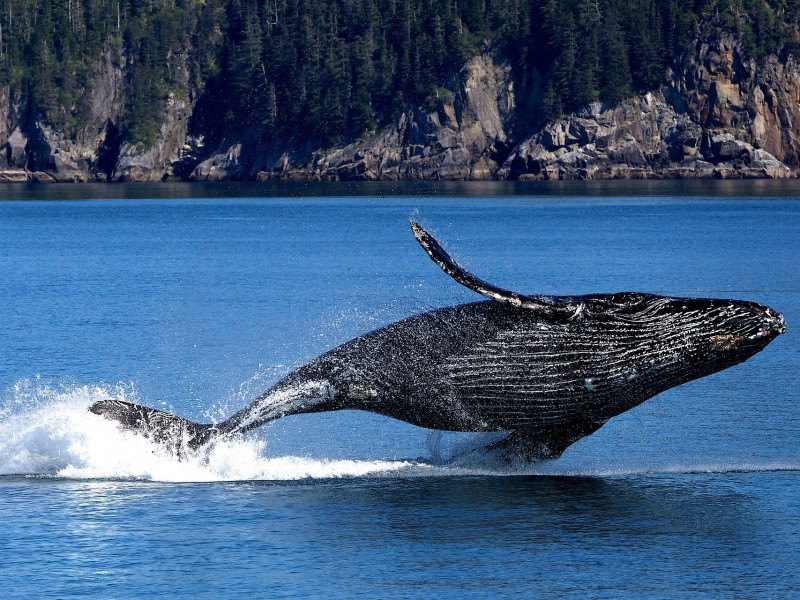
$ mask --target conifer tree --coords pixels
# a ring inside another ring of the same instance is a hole
[[[523,83],[537,72],[546,85],[542,118],[550,118],[577,110],[596,99],[613,102],[660,85],[671,61],[688,47],[700,20],[741,33],[748,54],[762,61],[769,53],[800,53],[800,0],[648,0],[0,0],[0,88],[21,107],[20,124],[40,120],[75,138],[88,120],[95,71],[109,62],[121,70],[124,80],[122,116],[115,125],[121,139],[146,148],[157,140],[170,94],[187,93],[196,104],[191,126],[204,135],[220,137],[224,131],[252,129],[276,139],[314,140],[321,144],[344,142],[390,122],[411,106],[426,105],[456,78],[465,61],[488,47],[501,49],[510,59]],[[189,90],[185,88],[184,68],[189,68]]]

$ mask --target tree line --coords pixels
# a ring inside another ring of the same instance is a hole
[[[688,47],[701,21],[740,32],[749,53],[760,60],[774,52],[792,53],[797,49],[800,0],[407,0],[0,0],[0,85],[4,84],[21,120],[37,117],[75,137],[88,118],[93,77],[102,61],[122,71],[126,102],[118,128],[126,140],[148,147],[156,140],[168,93],[191,94],[198,103],[193,128],[218,135],[226,131],[256,127],[266,135],[329,144],[358,138],[396,117],[404,108],[450,92],[445,88],[462,63],[489,43],[496,44],[510,57],[519,73],[535,68],[547,78],[541,118],[549,119],[572,111],[594,100],[615,101],[659,85],[672,59]]]

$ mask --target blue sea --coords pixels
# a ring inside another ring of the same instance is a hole
[[[0,598],[534,598],[587,599],[799,598],[800,581],[800,182],[714,182],[224,185],[187,184],[0,186]],[[560,459],[515,468],[480,453],[485,435],[433,432],[372,414],[351,411],[284,418],[215,448],[207,461],[180,462],[146,440],[86,410],[95,400],[114,398],[160,408],[200,422],[222,421],[294,368],[355,336],[419,312],[481,298],[448,278],[424,253],[411,234],[409,219],[419,220],[459,262],[483,279],[518,292],[561,295],[636,290],[668,295],[737,298],[760,302],[784,313],[789,329],[747,363],[668,391],[613,419],[597,433],[574,444]]]

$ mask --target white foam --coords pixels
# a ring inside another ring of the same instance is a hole
[[[399,472],[415,466],[407,461],[317,459],[293,456],[268,458],[264,455],[265,441],[256,439],[241,439],[216,444],[207,457],[179,461],[176,456],[140,435],[119,429],[115,423],[86,410],[92,403],[109,397],[136,402],[134,389],[120,385],[115,388],[100,386],[53,387],[24,380],[13,387],[0,411],[0,475],[30,475],[80,479],[112,479],[127,478],[170,482],[252,480],[289,480],[309,478],[355,477]]]
[[[433,433],[428,441],[429,458],[420,460],[361,460],[291,456],[268,456],[268,441],[256,437],[224,441],[216,444],[206,456],[180,461],[175,455],[140,435],[119,429],[116,423],[89,412],[88,407],[98,400],[112,398],[132,402],[140,402],[132,385],[102,386],[51,386],[36,380],[23,380],[7,391],[0,406],[0,475],[19,475],[79,479],[135,479],[170,482],[191,482],[316,479],[351,477],[415,477],[480,475],[538,475],[619,477],[632,475],[782,471],[800,471],[800,460],[706,462],[688,459],[659,462],[657,456],[652,461],[614,460],[614,456],[604,457],[569,451],[559,460],[530,464],[510,465],[497,455],[482,448],[482,444],[493,442],[495,434],[471,435]]]

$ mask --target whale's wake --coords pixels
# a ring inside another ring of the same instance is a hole
[[[26,476],[73,479],[128,479],[165,482],[272,481],[365,477],[423,477],[504,475],[597,476],[609,477],[657,473],[711,473],[800,470],[800,460],[769,463],[740,461],[705,463],[688,459],[670,463],[621,461],[612,457],[585,456],[578,452],[566,455],[562,459],[534,464],[508,465],[481,445],[490,443],[497,434],[478,436],[433,432],[428,437],[427,454],[419,458],[402,460],[325,458],[300,456],[269,456],[269,441],[256,436],[230,439],[215,444],[207,455],[180,459],[163,446],[137,433],[119,428],[116,423],[88,411],[87,407],[101,399],[112,398],[124,401],[138,401],[136,393],[131,385],[103,386],[54,386],[35,381],[22,380],[6,392],[0,407],[0,476]]]

